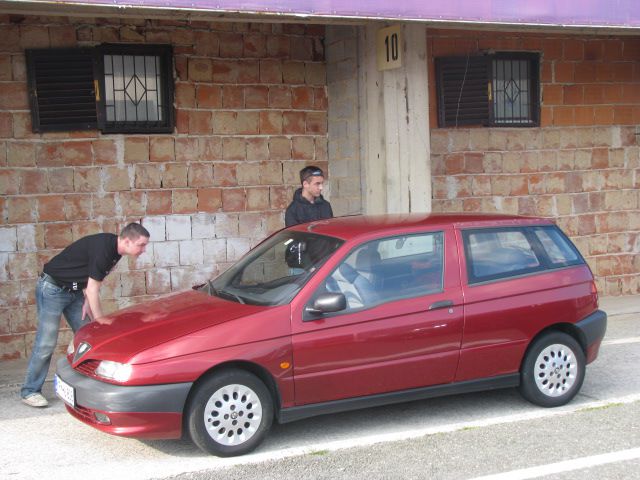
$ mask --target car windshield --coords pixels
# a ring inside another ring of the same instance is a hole
[[[290,231],[285,230],[276,234],[258,246],[228,270],[214,280],[202,286],[201,290],[216,296],[241,303],[273,306],[285,304],[291,301],[313,274],[339,247],[344,242],[336,238],[304,232]]]

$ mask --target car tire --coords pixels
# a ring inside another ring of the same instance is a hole
[[[555,331],[546,333],[534,340],[527,352],[521,369],[520,392],[524,398],[534,404],[544,407],[556,407],[566,404],[580,391],[585,375],[585,355],[582,348],[574,338],[567,334]]]
[[[242,455],[255,449],[265,439],[273,420],[273,403],[271,395],[263,382],[254,375],[244,370],[232,369],[216,373],[197,385],[188,403],[186,423],[192,441],[205,452],[222,457]]]

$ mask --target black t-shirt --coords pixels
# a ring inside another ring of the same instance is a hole
[[[100,233],[81,238],[64,249],[61,253],[54,257],[43,267],[43,271],[65,286],[75,289],[82,289],[86,287],[89,277],[101,282],[121,258],[117,251],[117,235],[109,233]]]

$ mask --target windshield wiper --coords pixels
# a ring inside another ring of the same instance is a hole
[[[245,304],[245,301],[238,295],[228,291],[224,290],[215,290],[214,288],[214,292],[219,296],[225,296],[229,298],[235,299],[238,303]]]

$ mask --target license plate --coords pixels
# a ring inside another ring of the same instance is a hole
[[[64,381],[56,374],[54,377],[54,389],[56,394],[66,403],[75,408],[75,392],[73,387]]]

